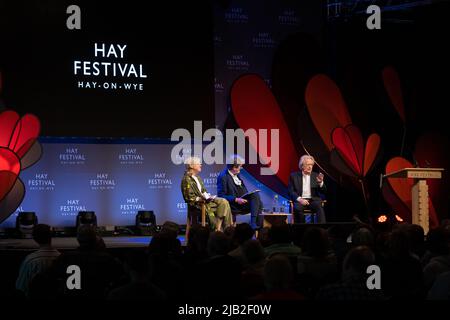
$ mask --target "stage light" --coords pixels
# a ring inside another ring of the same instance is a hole
[[[383,223],[387,222],[388,219],[386,215],[382,214],[384,215],[380,215],[377,220],[378,223]]]
[[[96,227],[97,227],[97,218],[94,211],[80,211],[77,216],[76,221],[76,226],[77,228],[83,225],[90,225]]]
[[[404,221],[399,215],[395,215],[395,218],[397,222],[404,222]]]
[[[19,213],[16,219],[16,229],[21,237],[28,238],[32,238],[32,233],[35,226],[38,222],[38,219],[35,212],[19,212]]]
[[[156,219],[155,215],[153,211],[138,211],[137,215],[136,216],[136,226],[144,226],[155,225],[156,223]]]
[[[153,235],[156,231],[156,217],[153,211],[138,211],[137,215],[136,216],[136,223],[135,225],[137,229],[139,234],[144,235]]]

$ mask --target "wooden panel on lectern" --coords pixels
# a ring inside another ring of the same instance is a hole
[[[384,175],[384,178],[414,178],[414,184],[411,191],[412,195],[412,223],[423,227],[425,234],[427,234],[429,230],[429,202],[428,187],[426,179],[438,179],[442,178],[442,174],[443,168],[406,168]]]
[[[442,178],[442,174],[443,168],[406,168],[390,173],[386,174],[385,177],[392,178],[403,178],[426,179],[438,179]]]

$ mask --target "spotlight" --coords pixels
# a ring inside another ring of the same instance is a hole
[[[38,219],[35,212],[20,212],[17,217],[16,220],[16,229],[20,236],[28,239],[32,238],[32,233],[34,228],[38,223]]]
[[[378,224],[388,224],[392,225],[402,223],[404,222],[404,219],[397,214],[393,213],[388,213],[386,214],[380,214],[377,218],[377,220],[376,220]]]
[[[90,225],[96,227],[97,227],[97,218],[94,211],[80,211],[77,216],[76,221],[76,228],[77,228],[83,225]]]
[[[141,235],[153,235],[156,231],[156,219],[155,215],[153,211],[138,211],[138,212],[136,216],[136,221],[135,225],[138,231]]]
[[[380,215],[377,219],[377,222],[380,223],[386,223],[388,219],[386,215],[382,214],[384,215]]]

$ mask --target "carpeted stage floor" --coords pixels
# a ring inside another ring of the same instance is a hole
[[[107,249],[141,248],[149,246],[152,236],[135,236],[121,235],[119,236],[102,236]],[[355,222],[329,222],[331,223],[317,224],[295,224],[291,225],[293,234],[295,238],[300,239],[306,229],[310,227],[315,226],[328,229],[333,226],[338,227],[347,235],[351,233],[355,226]],[[27,250],[34,250],[38,248],[37,244],[31,239],[26,239],[8,238],[6,239],[0,239],[0,251]],[[60,250],[72,250],[78,248],[78,243],[75,237],[53,237],[52,242],[53,247]],[[181,242],[182,246],[186,245],[185,235],[183,234],[178,236],[178,238]]]
[[[151,236],[118,236],[116,237],[103,237],[105,244],[108,249],[121,248],[131,248],[146,247],[150,244]],[[38,248],[37,244],[31,239],[0,239],[0,250],[33,250]],[[78,247],[78,243],[75,237],[56,237],[52,239],[52,244],[56,249],[65,250],[74,249]],[[185,244],[185,236],[180,236],[178,237],[183,245]]]

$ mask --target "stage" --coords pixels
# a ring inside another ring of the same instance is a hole
[[[125,236],[119,235],[117,236],[102,236],[107,249],[144,248],[148,246],[153,236]],[[330,223],[307,224],[303,223],[295,224],[291,224],[292,232],[292,236],[297,240],[301,239],[306,228],[315,226],[326,229],[333,227],[338,227],[347,235],[351,233],[356,226],[356,222],[328,222]],[[0,251],[30,251],[38,249],[38,244],[32,239],[5,238],[7,239],[0,239]],[[52,237],[52,246],[59,250],[74,250],[79,246],[75,236],[60,237]],[[184,234],[180,234],[178,237],[183,247],[186,245],[186,239]]]
[[[136,248],[147,247],[151,240],[151,236],[119,236],[115,237],[103,237],[107,249],[126,248]],[[0,239],[0,250],[33,250],[38,249],[38,246],[33,239]],[[78,243],[75,237],[65,237],[61,238],[52,238],[52,246],[59,250],[70,250],[78,248]],[[178,237],[182,244],[185,245],[185,238],[184,235]]]

